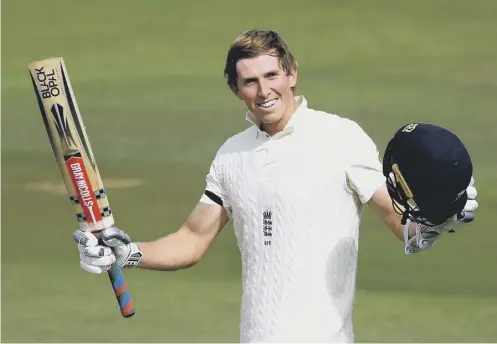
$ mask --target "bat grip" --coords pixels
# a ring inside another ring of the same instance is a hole
[[[118,303],[119,305],[122,316],[127,318],[132,316],[135,314],[135,310],[133,304],[130,293],[129,292],[122,271],[116,261],[109,270],[108,275]],[[83,235],[81,231],[77,231],[73,234],[73,238],[81,245],[86,245],[88,238]],[[101,236],[97,233],[93,233],[98,237]],[[103,244],[100,239],[99,237],[99,244]]]
[[[110,270],[108,271],[108,275],[118,303],[119,305],[122,316],[127,318],[133,316],[135,312],[134,306],[129,292],[121,269],[115,261]]]

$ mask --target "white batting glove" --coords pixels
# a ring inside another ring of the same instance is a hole
[[[407,256],[429,248],[439,239],[442,233],[446,232],[453,233],[463,224],[469,223],[473,221],[475,217],[475,213],[478,208],[478,204],[476,200],[477,192],[476,188],[474,185],[474,178],[472,177],[469,185],[466,190],[468,199],[463,210],[458,214],[454,215],[441,224],[436,226],[428,226],[421,224],[416,224],[415,232],[414,236],[409,236],[409,232],[410,220],[407,221],[404,227],[405,253]]]
[[[74,232],[73,237],[78,243],[78,247],[80,254],[80,265],[82,269],[90,273],[96,274],[100,274],[109,270],[114,262],[117,262],[120,268],[129,268],[137,266],[142,256],[142,254],[137,244],[133,243],[128,235],[117,227],[111,227],[104,230],[100,233],[100,241],[96,236],[89,232],[78,230]]]

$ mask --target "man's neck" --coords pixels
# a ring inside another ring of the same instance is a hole
[[[273,123],[269,123],[267,124],[261,123],[260,129],[266,132],[269,136],[273,136],[282,131],[286,126],[290,119],[295,113],[300,105],[298,103],[295,99],[292,104],[285,112],[279,121]]]

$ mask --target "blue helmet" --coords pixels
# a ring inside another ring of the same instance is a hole
[[[395,211],[403,216],[402,222],[404,225],[408,218],[419,223],[427,225],[436,225],[440,224],[450,217],[461,212],[467,200],[466,189],[470,183],[473,172],[473,165],[468,151],[460,139],[452,132],[439,126],[422,123],[411,123],[401,127],[389,142],[385,151],[383,161],[383,173],[386,178],[388,191],[392,200]]]

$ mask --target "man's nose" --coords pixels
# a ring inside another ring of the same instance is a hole
[[[270,93],[271,92],[268,84],[264,81],[262,81],[259,85],[258,92],[258,96],[262,98],[266,98]]]

